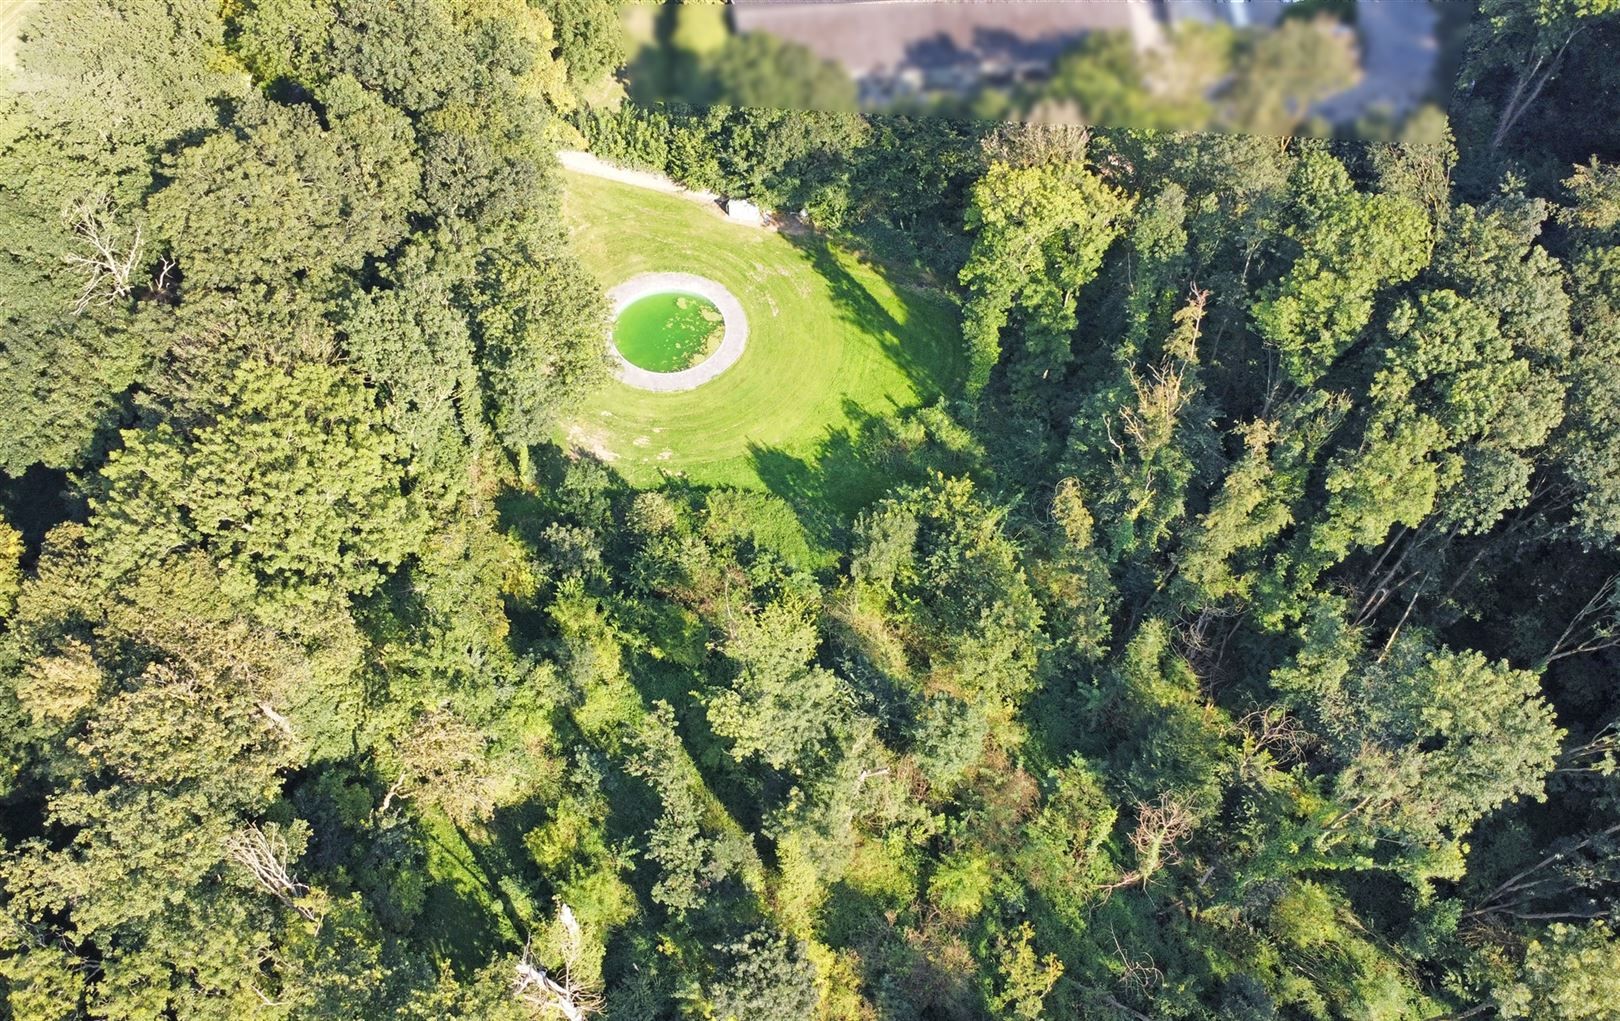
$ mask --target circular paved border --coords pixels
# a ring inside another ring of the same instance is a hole
[[[654,372],[633,365],[619,351],[613,342],[610,325],[607,347],[616,364],[618,378],[629,386],[656,392],[679,392],[693,389],[713,379],[731,367],[744,353],[748,332],[748,321],[740,304],[730,291],[713,280],[692,274],[673,272],[642,273],[610,289],[607,294],[614,323],[626,307],[640,298],[673,291],[697,294],[713,303],[723,316],[724,332],[720,345],[711,355],[694,366],[675,372]]]

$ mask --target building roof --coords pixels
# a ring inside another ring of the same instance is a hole
[[[764,32],[805,46],[820,57],[840,63],[855,78],[896,75],[907,70],[929,71],[955,67],[1016,71],[1028,67],[1045,67],[1087,33],[1103,30],[1129,31],[1141,42],[1159,31],[1152,5],[1142,0],[1072,0],[1068,2],[1021,0],[830,0],[734,0],[730,8],[738,32]]]

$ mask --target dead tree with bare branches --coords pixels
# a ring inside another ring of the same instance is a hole
[[[85,281],[72,308],[74,315],[80,315],[93,305],[106,305],[129,296],[132,290],[143,247],[142,229],[137,225],[128,241],[124,241],[114,222],[114,209],[111,197],[103,193],[96,193],[82,199],[63,215],[83,249],[63,255],[63,262],[85,274]]]
[[[515,967],[513,994],[519,1001],[536,1009],[539,1017],[558,1017],[570,1021],[582,1021],[601,1012],[604,1004],[600,991],[577,976],[584,948],[583,933],[568,904],[560,903],[558,917],[561,938],[557,950],[558,966],[550,970],[534,962],[531,943],[526,943],[522,956]]]
[[[269,831],[251,823],[247,828],[227,837],[224,844],[228,857],[248,872],[259,885],[286,906],[308,921],[316,921],[316,914],[303,900],[309,888],[293,878],[290,867],[291,851],[287,841],[276,828]]]

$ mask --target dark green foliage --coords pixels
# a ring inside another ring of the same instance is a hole
[[[621,0],[543,0],[537,5],[548,13],[554,26],[559,55],[567,67],[570,76],[584,85],[593,85],[605,75],[615,72],[624,62],[627,48],[620,20]]]
[[[1615,793],[1620,505],[1620,189],[1601,100],[1612,3],[1479,4],[1458,148],[1022,126],[763,108],[606,105],[625,57],[617,4],[562,0],[55,0],[24,23],[17,89],[0,117],[0,1017],[11,1019],[436,1018],[951,1019],[1593,1019],[1614,1017],[1620,849]],[[596,459],[553,446],[563,414],[603,373],[604,298],[568,249],[552,158],[575,125],[600,154],[791,212],[920,271],[894,278],[957,296],[975,366],[972,394],[838,437],[806,470],[823,488],[706,489],[676,475],[638,492]],[[1141,91],[1153,56],[1099,35],[1060,65],[1045,97],[1155,124],[1179,110],[1260,132],[1299,123],[1277,89],[1311,96],[1340,73],[1345,41],[1295,18],[1279,35],[1185,31],[1168,45],[1229,75],[1216,89]],[[691,6],[659,17],[671,81],[759,104],[846,105],[850,84],[799,49],[727,33],[722,9]]]
[[[187,546],[204,548],[236,586],[308,598],[368,592],[420,544],[418,513],[402,490],[405,470],[395,437],[383,427],[371,393],[342,371],[314,364],[292,370],[248,363],[236,372],[216,421],[183,434],[165,424],[148,431],[125,433],[125,447],[108,458],[98,495],[91,498],[93,540],[111,570],[138,565]]]
[[[813,1017],[818,1000],[814,967],[806,958],[803,944],[791,941],[778,934],[754,932],[727,946],[719,947],[721,975],[710,991],[713,1015],[718,1021],[743,1021],[750,1018],[780,1018],[786,1021],[806,1021]]]

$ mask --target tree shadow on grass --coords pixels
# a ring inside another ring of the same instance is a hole
[[[749,444],[752,467],[767,489],[790,505],[814,541],[829,549],[848,549],[849,528],[857,514],[900,485],[924,482],[932,471],[990,480],[972,435],[941,405],[909,410],[895,407],[878,414],[846,398],[842,410],[849,425],[830,430],[812,452],[803,455],[780,447]]]
[[[843,411],[853,424],[829,431],[812,454],[801,456],[780,447],[750,443],[748,449],[754,470],[769,491],[789,504],[814,542],[825,548],[843,549],[849,526],[857,512],[882,496],[894,482],[893,472],[884,470],[886,459],[878,449],[877,439],[888,419],[874,415],[846,398]]]
[[[421,921],[426,945],[439,960],[448,962],[459,974],[470,975],[510,946],[516,930],[515,918],[500,889],[491,880],[491,873],[462,829],[440,813],[428,812],[419,817],[422,838],[428,846],[431,880],[425,892]]]
[[[815,233],[783,233],[784,237],[806,256],[828,287],[830,298],[843,319],[877,340],[886,356],[904,371],[925,401],[954,393],[961,381],[960,373],[951,371],[958,361],[940,346],[958,342],[954,326],[941,336],[899,321],[846,267],[826,239]],[[912,323],[928,317],[946,315],[946,309],[926,307],[947,302],[942,292],[938,298],[923,298],[917,287],[895,279],[883,267],[871,266],[907,305],[908,318]],[[846,253],[845,258],[859,258]]]

